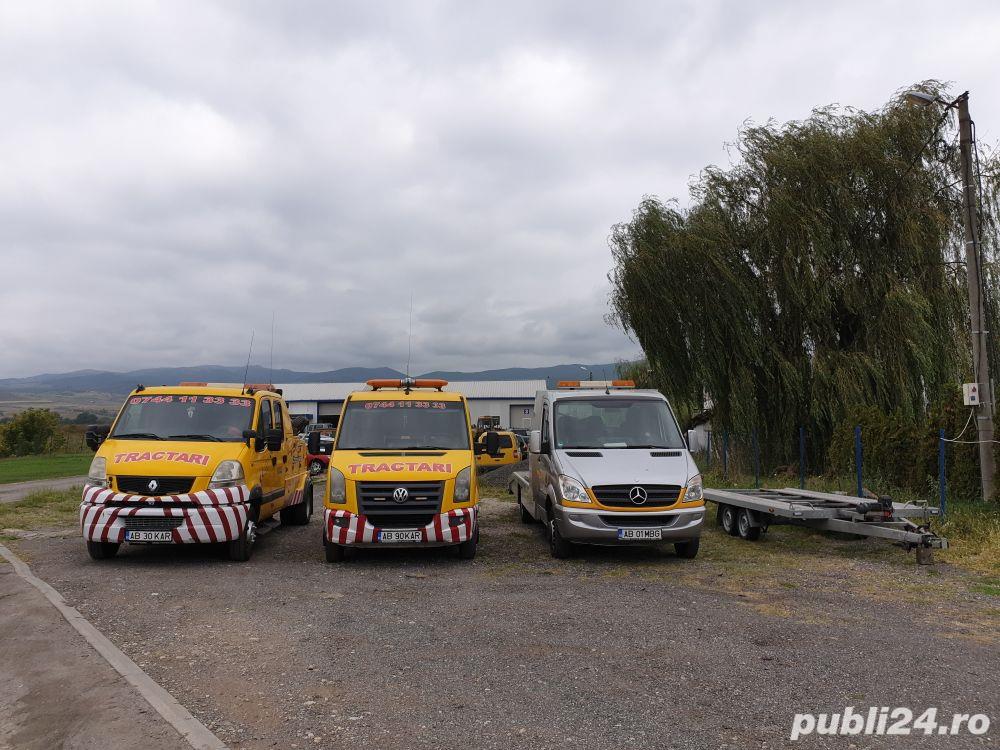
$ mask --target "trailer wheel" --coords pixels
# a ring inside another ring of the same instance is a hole
[[[738,536],[737,518],[738,512],[734,506],[722,504],[719,509],[720,524],[724,532],[732,536]]]
[[[758,525],[754,525],[754,519],[750,510],[744,508],[739,511],[737,522],[738,535],[742,539],[750,541],[755,541],[759,539],[761,534],[761,527]]]
[[[101,542],[87,541],[87,550],[90,557],[95,560],[100,560],[114,557],[118,552],[120,545],[119,543]]]

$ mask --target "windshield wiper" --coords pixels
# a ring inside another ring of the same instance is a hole
[[[159,440],[163,440],[164,438],[158,434],[150,433],[134,432],[136,433],[130,433],[112,434],[109,438],[116,439],[138,439]]]
[[[455,449],[440,446],[430,445],[418,445],[414,446],[407,446],[401,450],[453,450]]]
[[[166,439],[179,440],[183,440],[187,439],[194,440],[200,440],[218,442],[223,442],[222,439],[212,435],[206,434],[180,434],[178,435],[171,435]]]

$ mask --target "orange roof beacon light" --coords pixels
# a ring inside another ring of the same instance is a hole
[[[444,387],[448,385],[448,381],[441,379],[422,379],[405,378],[401,379],[369,379],[366,384],[374,390],[378,390],[384,388],[403,388],[407,390],[414,388],[433,388],[441,392]]]
[[[618,380],[583,381],[573,380],[557,381],[557,389],[609,389],[613,388],[620,389],[635,389],[635,384],[633,380],[618,379]]]
[[[207,382],[182,381],[179,384],[180,387],[207,387]]]

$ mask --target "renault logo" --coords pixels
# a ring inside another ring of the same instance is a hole
[[[647,501],[648,497],[647,491],[642,486],[634,486],[629,493],[629,498],[634,505],[642,505]]]
[[[403,503],[407,501],[408,497],[408,490],[404,487],[399,487],[394,490],[393,495],[393,499],[398,503]]]
[[[151,479],[148,483],[148,490],[153,493],[159,487],[157,480]]]

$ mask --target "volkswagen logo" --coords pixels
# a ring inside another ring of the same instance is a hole
[[[396,503],[403,503],[407,501],[409,495],[408,490],[404,487],[399,487],[394,490],[393,494],[393,498]]]
[[[642,486],[634,486],[629,493],[629,498],[634,505],[642,505],[647,502],[648,496],[647,492]]]
[[[156,479],[151,479],[148,483],[148,490],[151,492],[155,492],[159,485]]]

